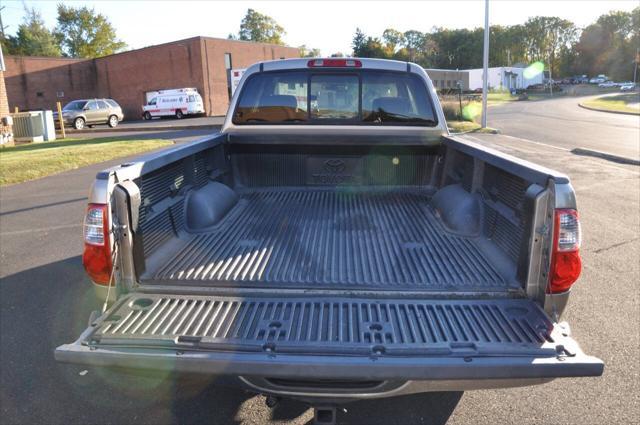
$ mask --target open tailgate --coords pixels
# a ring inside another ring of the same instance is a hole
[[[278,377],[282,378],[409,379],[413,380],[538,378],[598,376],[603,372],[603,361],[584,354],[570,336],[568,327],[552,323],[542,309],[531,301],[524,299],[472,300],[413,300],[408,301],[368,298],[296,297],[292,298],[165,295],[136,293],[123,298],[85,330],[76,342],[58,347],[54,354],[58,361],[89,365],[171,370],[197,373]]]

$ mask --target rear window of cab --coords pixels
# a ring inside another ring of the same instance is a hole
[[[418,126],[437,126],[437,119],[425,82],[417,75],[409,73],[367,70],[345,72],[333,71],[318,72],[314,71],[286,71],[258,73],[250,76],[244,85],[231,121],[236,125],[287,124],[375,125]]]

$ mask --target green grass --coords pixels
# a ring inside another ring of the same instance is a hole
[[[123,140],[117,137],[109,138],[85,139],[66,139],[62,141],[35,143],[0,149],[0,186],[18,183],[39,178],[88,165],[172,145],[173,141],[155,139],[149,140]]]
[[[626,94],[623,94],[601,97],[584,101],[581,104],[588,107],[606,111],[625,112],[631,112],[640,115],[640,94],[636,93],[630,93]]]
[[[513,96],[508,92],[489,92],[487,95],[487,104],[498,104],[506,102],[514,101],[518,101],[518,96]]]
[[[471,132],[496,134],[497,130],[489,127],[483,129],[480,124],[471,121],[467,121],[447,120],[447,124],[449,128],[452,133]]]

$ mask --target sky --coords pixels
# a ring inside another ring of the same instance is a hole
[[[77,7],[86,5],[107,16],[116,29],[119,37],[132,49],[197,36],[226,38],[229,33],[237,33],[240,23],[248,8],[252,8],[273,18],[286,29],[285,42],[291,46],[305,45],[312,48],[319,48],[324,56],[338,52],[351,53],[351,41],[357,26],[368,35],[379,37],[387,27],[403,31],[412,29],[426,32],[435,27],[458,28],[472,28],[484,25],[484,0],[417,1],[292,1],[71,1],[62,2]],[[490,24],[495,25],[511,25],[525,22],[528,17],[540,15],[555,16],[571,20],[580,28],[595,21],[597,17],[612,10],[630,11],[640,3],[636,0],[542,1],[490,0]],[[24,15],[23,0],[0,0],[2,20],[8,34],[14,34]],[[52,29],[56,23],[56,1],[43,1],[25,0],[25,4],[40,11],[47,25]]]

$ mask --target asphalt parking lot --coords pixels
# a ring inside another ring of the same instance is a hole
[[[504,129],[502,135],[467,135],[469,139],[569,174],[576,190],[584,235],[583,250],[584,269],[564,318],[571,324],[573,333],[585,351],[606,361],[604,377],[560,380],[538,387],[457,393],[439,393],[360,402],[344,406],[348,411],[339,413],[339,424],[588,424],[637,423],[640,416],[640,215],[640,167],[573,154],[571,150],[585,140],[592,148],[611,149],[631,155],[640,150],[640,122],[626,119],[619,121],[608,114],[586,111],[587,115],[572,115],[562,124],[560,115],[567,106],[558,99],[528,104],[491,108],[490,125]],[[55,363],[52,352],[56,346],[74,339],[86,324],[90,311],[98,308],[80,264],[82,219],[88,187],[96,171],[110,164],[102,164],[0,189],[0,415],[2,423],[58,424],[91,423],[306,424],[312,419],[312,411],[299,402],[284,402],[272,411],[265,406],[263,397],[218,387],[208,379],[177,379],[170,375],[129,376]]]

